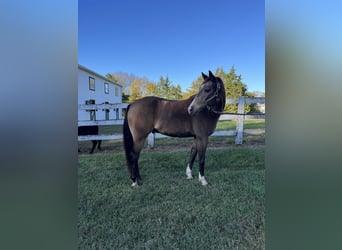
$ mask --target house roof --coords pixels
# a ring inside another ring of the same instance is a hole
[[[106,77],[88,68],[86,68],[86,67],[79,64],[78,63],[78,68],[89,73],[98,77],[102,79],[107,82],[109,82],[120,87],[122,87],[122,85],[118,83],[113,81]]]

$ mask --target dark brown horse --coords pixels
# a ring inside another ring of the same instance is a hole
[[[100,126],[79,126],[78,129],[78,135],[98,135],[99,127]],[[98,146],[98,148],[101,152],[101,140],[92,140],[92,148],[89,153],[90,154],[92,154],[94,151],[96,147],[97,144]],[[79,150],[78,150],[79,152],[81,151]]]
[[[192,167],[197,154],[199,155],[199,180],[202,185],[207,185],[204,175],[204,171],[205,155],[209,136],[214,132],[219,116],[218,112],[223,111],[226,97],[223,82],[219,77],[215,77],[210,70],[208,76],[202,73],[204,80],[197,94],[185,100],[175,101],[168,100],[156,97],[146,97],[136,101],[128,106],[123,128],[124,142],[128,171],[133,182],[132,186],[136,186],[141,179],[139,172],[138,163],[139,156],[144,144],[145,140],[149,133],[155,132],[174,137],[194,137],[194,140],[186,170],[186,175],[188,179],[192,179]]]

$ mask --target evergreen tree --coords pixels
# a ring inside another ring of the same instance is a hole
[[[157,95],[160,97],[167,98],[168,93],[171,86],[171,82],[168,77],[169,76],[166,76],[165,80],[163,76],[160,76],[160,79],[158,83],[157,84]]]
[[[193,95],[197,94],[201,85],[203,81],[203,77],[201,76],[199,76],[196,80],[192,82],[192,84],[188,90],[184,93],[183,92],[183,97],[186,98],[188,98]]]
[[[173,85],[172,84],[168,90],[166,98],[172,100],[178,100],[182,99],[182,95],[181,86],[179,85],[175,86]]]
[[[122,90],[122,102],[124,102],[124,103],[129,101],[129,95],[125,94]]]
[[[242,82],[242,78],[241,75],[237,75],[234,66],[232,66],[229,72],[230,73],[225,73],[223,68],[218,68],[215,73],[215,75],[220,77],[224,83],[225,86],[226,96],[228,98],[238,99],[239,96],[245,96],[245,94],[247,90],[247,85]],[[227,104],[225,108],[225,111],[230,112],[237,112],[237,104]],[[250,108],[249,109],[250,104],[246,104],[245,110],[248,112]]]

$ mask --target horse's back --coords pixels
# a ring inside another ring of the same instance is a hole
[[[156,110],[161,99],[157,97],[152,96],[148,96],[141,99],[139,99],[134,102],[130,104],[128,115],[128,119],[131,120],[134,118],[135,120],[140,118],[141,119],[145,120],[153,117]]]
[[[133,106],[135,108],[139,107],[140,108],[147,108],[149,109],[153,107],[153,105],[157,104],[159,102],[164,99],[158,97],[152,96],[148,96],[144,97],[135,101],[130,104],[130,110]]]

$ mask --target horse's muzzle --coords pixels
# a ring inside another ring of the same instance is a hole
[[[192,101],[188,107],[188,114],[191,116],[193,116],[200,112],[202,109],[203,108],[199,105],[198,104],[196,100],[197,100],[196,96],[193,101]]]
[[[190,105],[188,108],[188,114],[191,116],[193,116],[200,112],[202,109],[200,108],[195,107],[194,105]]]
[[[192,115],[194,109],[192,105],[191,105],[188,107],[188,111],[189,115]]]

